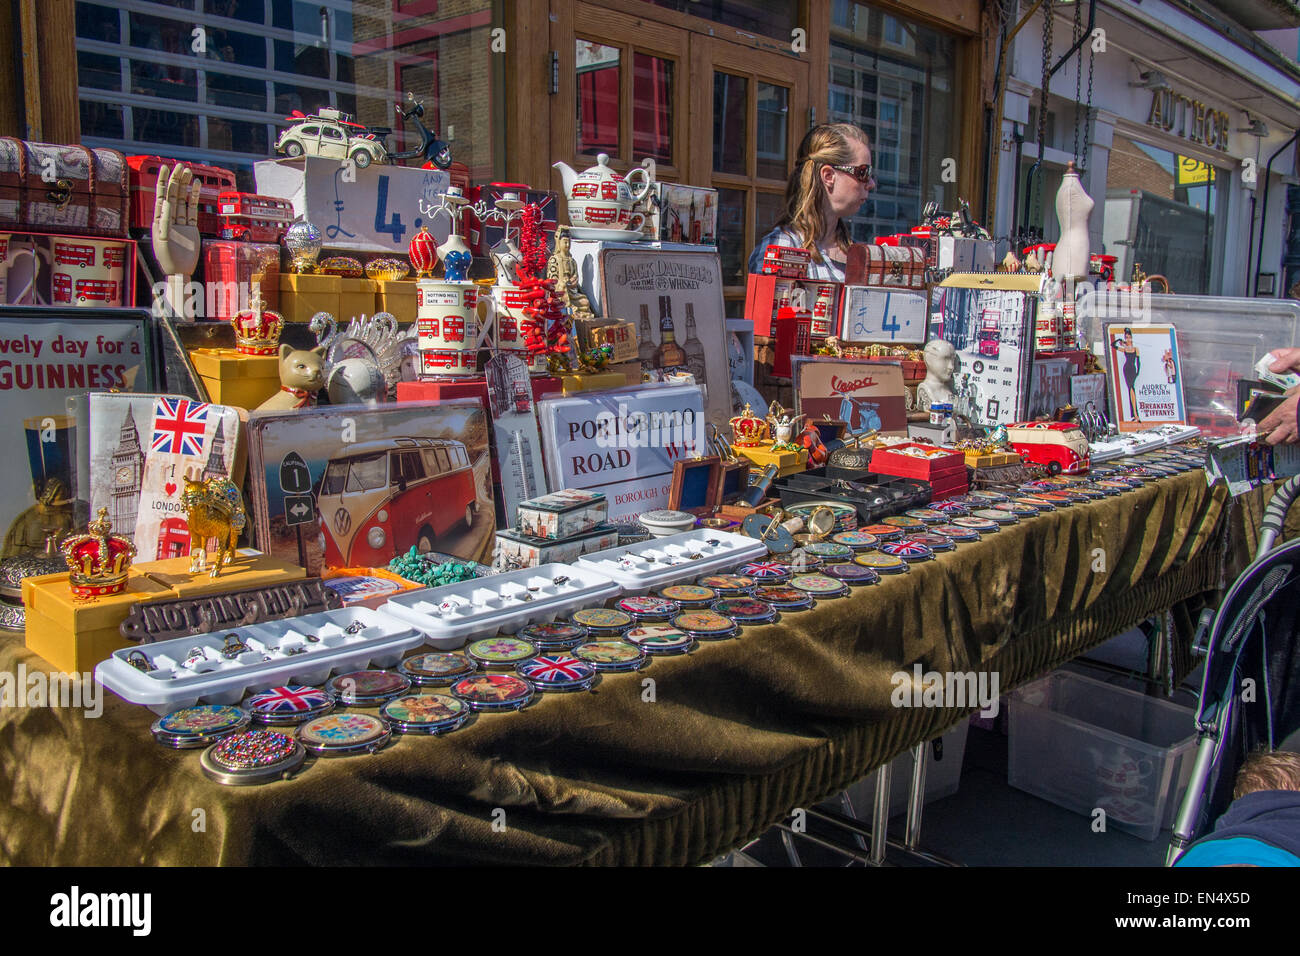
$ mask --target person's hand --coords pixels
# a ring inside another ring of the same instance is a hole
[[[1287,398],[1257,425],[1257,436],[1270,445],[1277,445],[1285,443],[1295,443],[1300,441],[1300,431],[1297,424],[1297,412],[1300,405],[1300,385],[1286,392]],[[1300,350],[1287,350],[1300,353]]]
[[[1300,371],[1300,348],[1275,349],[1270,353],[1273,357],[1273,361],[1269,368],[1270,372],[1279,373],[1289,371]]]
[[[165,276],[181,275],[187,278],[194,273],[200,256],[201,244],[197,221],[201,183],[195,179],[189,167],[178,165],[171,168],[163,164],[158,171],[152,237],[153,251]]]

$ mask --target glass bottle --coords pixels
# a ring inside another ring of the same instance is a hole
[[[655,367],[656,355],[655,343],[652,337],[652,328],[648,304],[643,304],[639,306],[640,311],[638,360],[645,371]]]
[[[704,346],[697,336],[693,307],[693,303],[688,302],[685,306],[686,314],[686,339],[683,347],[686,358],[686,366],[695,378],[697,383],[705,383],[706,362]]]
[[[675,331],[671,313],[671,297],[666,295],[659,296],[661,343],[656,354],[655,367],[664,371],[685,369],[686,359],[684,351],[675,341]]]

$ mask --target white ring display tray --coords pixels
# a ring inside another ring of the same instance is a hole
[[[396,666],[406,651],[421,644],[425,638],[413,627],[388,615],[363,607],[352,607],[117,650],[96,668],[95,677],[102,685],[132,703],[141,704],[162,715],[197,703],[238,704],[248,692],[289,684],[320,685],[334,672]],[[228,635],[234,634],[247,649],[228,658],[224,652]],[[127,662],[127,657],[143,653],[155,669],[145,672]],[[186,660],[199,658],[187,666]]]
[[[731,568],[745,562],[768,556],[767,545],[753,538],[729,532],[698,529],[582,556],[576,561],[576,566],[607,576],[619,584],[627,595],[638,595],[679,582],[693,580],[700,575]]]
[[[489,636],[498,632],[511,634],[528,624],[549,622],[578,608],[602,603],[620,593],[620,588],[610,577],[587,568],[553,563],[478,579],[473,579],[439,587],[406,592],[393,597],[383,607],[382,611],[424,632],[428,644],[442,650],[458,649],[472,636]]]

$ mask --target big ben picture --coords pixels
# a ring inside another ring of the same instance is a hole
[[[143,476],[145,456],[141,447],[138,428],[135,421],[132,408],[128,405],[119,430],[117,443],[110,459],[111,483],[111,520],[114,531],[124,537],[132,540],[137,521]]]

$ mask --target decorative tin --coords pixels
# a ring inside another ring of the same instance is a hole
[[[516,673],[531,684],[535,690],[550,692],[565,692],[589,689],[597,676],[596,668],[589,663],[572,655],[541,655],[516,666]]]
[[[461,679],[451,686],[450,691],[455,698],[467,704],[474,712],[508,711],[521,709],[533,699],[535,693],[530,683],[516,676],[505,674],[481,674]]]
[[[949,523],[954,525],[983,534],[997,532],[1001,528],[998,522],[982,517],[972,515],[955,518]]]
[[[809,542],[803,546],[804,552],[825,559],[844,559],[852,556],[854,550],[848,545],[830,541]]]
[[[325,688],[336,695],[338,705],[359,706],[377,705],[408,692],[412,682],[401,674],[383,670],[364,670],[343,674],[331,679]]]
[[[878,552],[857,555],[854,559],[854,563],[873,570],[881,574],[896,574],[908,571],[908,563],[901,558]]]
[[[923,530],[927,523],[917,518],[901,515],[903,516],[892,516],[886,517],[881,520],[882,524],[907,531]]]
[[[953,551],[956,547],[956,541],[950,537],[940,532],[935,532],[933,528],[929,531],[916,534],[904,539],[904,542],[912,542],[921,544],[929,548],[936,553]]]
[[[1014,498],[1012,502],[1034,509],[1039,512],[1045,512],[1055,510],[1056,506],[1054,503],[1044,498],[1034,495],[1025,495]]]
[[[990,507],[985,509],[977,509],[973,511],[971,517],[978,518],[982,518],[996,523],[1000,525],[1007,525],[1019,523],[1016,515],[1005,511],[1000,511]]]
[[[527,660],[537,655],[539,649],[532,642],[518,638],[498,635],[471,643],[464,649],[467,656],[483,668],[497,668],[510,667]]]
[[[449,732],[458,728],[469,718],[471,711],[464,702],[448,695],[435,693],[403,696],[388,702],[379,711],[395,731],[402,733],[437,735]]]
[[[602,524],[608,518],[608,502],[603,493],[568,489],[519,503],[517,510],[516,530],[531,537],[554,539],[570,538],[587,532]]]
[[[785,582],[790,577],[792,570],[788,564],[769,561],[757,561],[744,564],[734,569],[737,575],[751,578],[758,582],[766,584],[777,584]]]
[[[539,650],[548,651],[554,649],[570,649],[586,641],[588,637],[588,629],[582,625],[568,622],[556,621],[529,624],[521,628],[518,632],[519,637],[535,645]]]
[[[1132,486],[1125,482],[1103,478],[1096,481],[1095,484],[1099,489],[1109,491],[1115,494],[1120,494],[1130,490]]]
[[[336,713],[315,718],[301,725],[297,732],[299,742],[307,749],[321,756],[344,756],[376,752],[388,742],[391,736],[391,731],[387,722],[379,717],[358,713]]]
[[[969,492],[966,497],[971,498],[990,503],[1004,502],[1008,500],[1008,496],[999,492],[979,490]]]
[[[702,586],[713,588],[717,593],[719,597],[737,597],[751,594],[756,584],[756,580],[748,575],[736,574],[717,574],[700,577],[697,583]]]
[[[730,618],[739,625],[770,623],[776,619],[778,612],[770,605],[753,597],[721,599],[713,604],[712,610]]]
[[[740,629],[730,618],[711,610],[699,610],[682,613],[673,619],[672,625],[697,640],[719,640],[734,637]]]
[[[1081,495],[1090,500],[1101,500],[1108,496],[1108,492],[1082,484],[1071,486],[1069,490],[1072,494]]]
[[[804,574],[795,576],[790,583],[791,587],[804,591],[818,598],[834,598],[846,595],[849,590],[848,586],[836,578],[821,574]]]
[[[646,655],[654,656],[677,655],[689,652],[695,646],[695,641],[690,635],[675,627],[664,624],[651,624],[632,628],[625,634],[625,640],[640,650]]]
[[[829,564],[824,570],[824,574],[842,581],[851,586],[867,585],[879,583],[879,576],[876,571],[854,563]]]
[[[969,507],[964,503],[956,499],[948,499],[943,501],[930,503],[931,509],[940,511],[945,514],[945,520],[947,520],[952,516],[961,516],[969,513]]]
[[[790,565],[792,573],[805,573],[818,571],[825,563],[821,557],[810,552],[805,548],[801,548],[790,554]]]
[[[416,686],[447,686],[461,678],[477,671],[478,665],[460,653],[444,652],[417,655],[406,659],[398,665],[398,671]]]
[[[682,610],[677,602],[669,599],[646,595],[648,596],[629,596],[616,602],[616,609],[631,615],[635,622],[660,622],[668,620]]]
[[[253,730],[237,733],[211,745],[200,757],[200,765],[205,775],[219,783],[232,786],[253,785],[288,777],[301,766],[306,756],[304,748],[292,738],[278,732],[267,730]]]
[[[1039,512],[1038,508],[1032,505],[1023,504],[1015,500],[993,504],[991,510],[1000,511],[1010,514],[1019,518],[1036,516]]]
[[[572,621],[587,628],[591,636],[620,634],[635,623],[631,615],[619,610],[599,608],[589,608],[576,611],[571,615]]]
[[[891,525],[883,524],[874,524],[866,526],[863,530],[873,535],[877,540],[877,548],[880,542],[896,541],[903,536],[903,529]]]
[[[854,506],[834,501],[818,501],[816,502],[801,502],[786,509],[788,515],[801,517],[807,521],[814,511],[819,508],[826,508],[831,510],[835,517],[835,523],[832,530],[837,531],[856,530],[858,526],[858,512]]]
[[[676,602],[682,610],[708,607],[718,596],[717,591],[712,588],[695,585],[672,585],[661,588],[658,593],[660,597]],[[753,565],[747,565],[743,567],[753,567]],[[772,567],[781,567],[776,564]]]
[[[896,542],[891,542],[881,545],[879,553],[900,558],[910,563],[928,560],[933,558],[934,552],[930,547],[918,541],[913,536]]]
[[[160,744],[177,749],[186,749],[202,747],[245,729],[249,725],[250,715],[240,707],[225,705],[198,705],[175,711],[154,722],[151,729],[155,739]]]
[[[335,705],[334,695],[319,688],[297,685],[275,687],[251,696],[244,701],[253,721],[262,724],[297,724],[332,711]]]
[[[948,538],[955,542],[966,542],[979,540],[980,536],[979,532],[956,524],[949,523],[945,524],[932,526],[931,531]]]
[[[774,586],[760,586],[756,591],[756,597],[780,611],[791,611],[807,609],[812,607],[814,603],[812,596],[807,592],[797,588],[773,585]]]
[[[920,508],[909,510],[904,512],[904,516],[913,518],[921,521],[927,524],[941,523],[947,520],[947,515],[944,511],[933,508]]]
[[[573,650],[573,657],[600,672],[623,672],[637,670],[646,664],[646,651],[630,635],[650,630],[673,631],[665,625],[655,624],[631,627],[623,639],[584,643]]]
[[[841,532],[833,535],[830,540],[835,543],[846,545],[854,552],[871,550],[876,547],[879,539],[874,534],[864,530]]]

